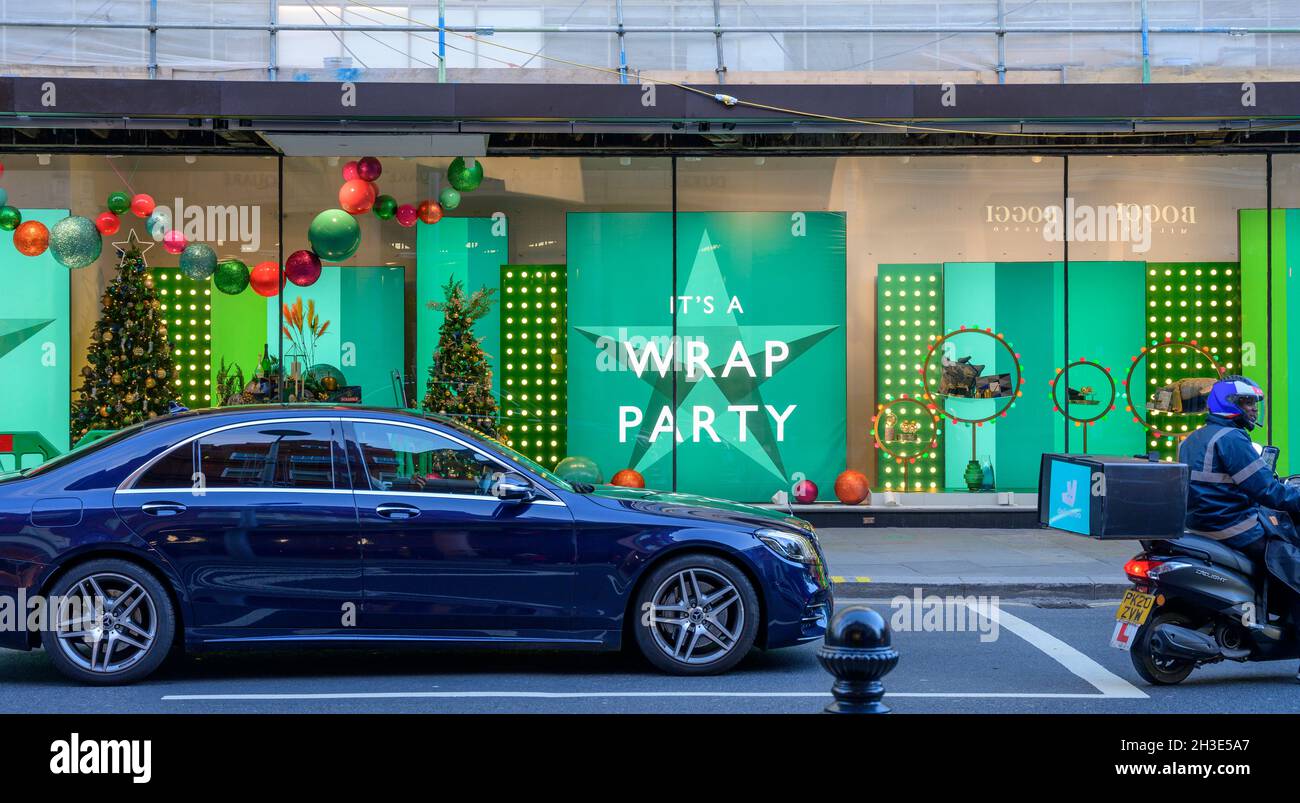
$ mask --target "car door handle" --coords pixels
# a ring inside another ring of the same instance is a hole
[[[187,507],[183,504],[172,502],[148,502],[141,506],[142,512],[149,515],[160,517],[167,517],[177,515],[186,511]]]
[[[399,520],[411,519],[417,517],[420,513],[420,509],[412,505],[400,503],[387,503],[376,506],[376,512],[379,516],[390,519]]]

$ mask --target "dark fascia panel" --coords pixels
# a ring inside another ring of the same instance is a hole
[[[813,119],[792,111],[812,112],[846,120],[1019,121],[1160,119],[1276,119],[1300,117],[1300,83],[1038,84],[992,85],[889,85],[811,84],[696,86],[704,95],[663,84],[650,89],[639,84],[458,84],[339,82],[260,82],[0,77],[0,112],[33,117],[167,117],[171,118],[436,121],[615,121],[631,123],[675,121],[757,123]],[[769,107],[726,106],[713,95],[730,95]]]

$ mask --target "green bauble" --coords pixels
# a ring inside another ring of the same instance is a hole
[[[454,187],[447,187],[442,190],[439,195],[439,201],[442,207],[447,210],[451,210],[457,208],[461,201],[461,194]]]
[[[381,195],[376,198],[373,207],[373,212],[376,217],[382,220],[387,220],[392,218],[398,205],[396,199],[389,195]]]
[[[49,242],[49,251],[58,262],[71,269],[83,268],[92,264],[99,258],[102,250],[102,236],[94,222],[87,218],[79,216],[69,216],[55,223],[50,229]]]
[[[180,270],[189,278],[200,281],[205,281],[214,274],[217,264],[216,252],[210,246],[204,243],[194,243],[187,246],[180,255],[179,262]]]
[[[130,198],[125,192],[117,191],[110,194],[107,199],[107,204],[108,210],[116,214],[121,214],[130,208]]]
[[[452,187],[461,192],[469,192],[478,188],[483,178],[483,169],[481,163],[476,159],[472,166],[467,166],[463,157],[457,157],[450,165],[447,172],[448,181]]]
[[[218,263],[213,278],[214,284],[217,290],[227,295],[239,295],[249,286],[250,273],[246,264],[237,259],[226,259]]]
[[[20,211],[16,207],[5,205],[0,210],[0,229],[7,231],[13,231],[22,223],[22,216]]]
[[[358,250],[361,240],[360,225],[354,216],[340,209],[328,209],[317,215],[310,225],[308,235],[313,250],[323,261],[338,262],[348,259]]]
[[[566,481],[593,484],[603,484],[603,478],[598,466],[592,459],[582,456],[568,456],[559,462],[555,468],[555,473]]]

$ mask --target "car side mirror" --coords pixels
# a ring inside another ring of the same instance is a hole
[[[499,500],[514,502],[530,502],[537,496],[532,484],[519,473],[506,473],[499,477],[492,487],[492,492]]]

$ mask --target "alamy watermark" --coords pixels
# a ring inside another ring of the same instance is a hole
[[[979,634],[980,641],[985,643],[997,641],[1000,631],[1000,599],[996,596],[955,596],[923,595],[921,588],[915,588],[911,597],[900,595],[891,600],[890,628],[895,632],[973,632]]]

